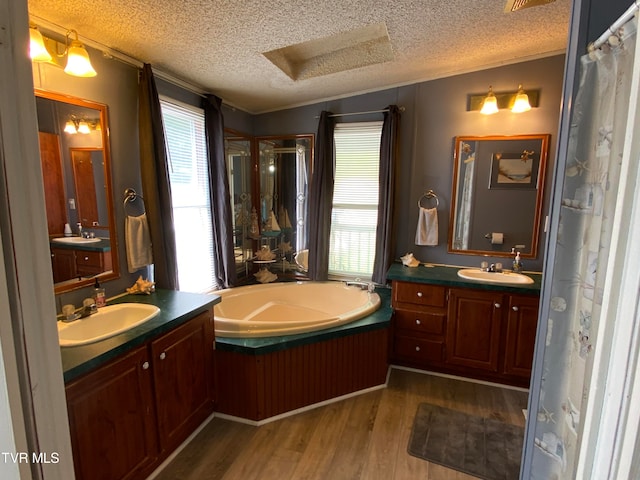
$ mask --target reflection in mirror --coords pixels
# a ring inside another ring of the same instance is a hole
[[[455,137],[455,147],[451,214],[449,226],[449,252],[462,254],[504,256],[510,256],[513,248],[521,253],[522,257],[534,259],[537,255],[538,237],[543,196],[544,176],[548,150],[549,134],[534,135],[479,137]]]
[[[93,276],[99,276],[101,281],[118,278],[117,250],[111,246],[115,241],[115,226],[111,190],[111,177],[108,139],[107,109],[104,105],[60,94],[36,90],[36,100],[41,158],[54,282],[56,294],[94,284]]]
[[[236,267],[239,274],[243,272],[247,275],[247,263],[253,254],[252,240],[257,234],[251,232],[251,214],[253,209],[252,180],[252,142],[251,137],[231,130],[225,130],[225,153],[229,178],[229,184],[232,207],[233,238]]]
[[[295,269],[294,255],[306,249],[308,240],[308,224],[306,220],[309,178],[312,163],[313,135],[298,135],[296,136],[264,137],[257,139],[259,158],[258,167],[259,175],[260,201],[258,214],[260,225],[260,245],[267,245],[272,249],[279,249],[283,258]]]

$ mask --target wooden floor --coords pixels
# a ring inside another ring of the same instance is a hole
[[[330,479],[334,480],[371,479],[395,479],[468,480],[474,477],[411,456],[406,452],[414,417],[419,403],[425,402],[524,426],[523,410],[527,405],[527,393],[519,391],[392,368],[387,388],[364,394],[257,427],[218,418],[213,419],[156,478],[160,480],[203,480],[208,479],[247,480]]]

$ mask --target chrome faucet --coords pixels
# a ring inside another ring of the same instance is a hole
[[[490,272],[499,273],[503,271],[503,267],[502,263],[496,263],[486,264],[486,262],[482,262],[481,269],[482,270],[488,272]]]
[[[89,298],[88,298],[83,301],[83,306],[81,310],[80,311],[80,318],[84,318],[89,316],[95,313],[97,313],[98,309],[97,305],[93,299]]]
[[[354,280],[356,281],[349,281],[345,282],[346,286],[357,286],[364,290],[366,290],[370,293],[373,293],[375,290],[375,284],[372,282],[365,282],[361,281],[358,279]]]

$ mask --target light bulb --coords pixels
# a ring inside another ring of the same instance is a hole
[[[35,62],[48,62],[52,60],[52,57],[47,50],[44,44],[44,39],[37,27],[34,26],[29,28],[30,38],[30,58]]]
[[[528,111],[532,108],[529,102],[528,95],[524,91],[521,84],[519,85],[519,89],[515,99],[515,101],[511,111],[515,113],[520,113]]]
[[[97,75],[91,64],[89,56],[82,43],[77,40],[72,40],[68,50],[66,67],[65,67],[64,72],[71,75],[81,77],[92,77]]]
[[[490,85],[489,91],[483,102],[483,104],[480,113],[487,115],[494,114],[498,112],[497,98],[495,96],[492,90],[492,88]]]

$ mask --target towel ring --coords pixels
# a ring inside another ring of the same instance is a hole
[[[435,199],[436,204],[436,208],[439,207],[439,200],[437,194],[431,189],[430,189],[421,196],[417,203],[419,208],[424,208],[421,203],[423,199],[428,199],[426,200]]]
[[[127,205],[132,203],[139,199],[143,202],[143,214],[145,210],[144,199],[141,195],[138,195],[136,191],[132,188],[127,188],[124,193],[123,207],[126,214]]]

